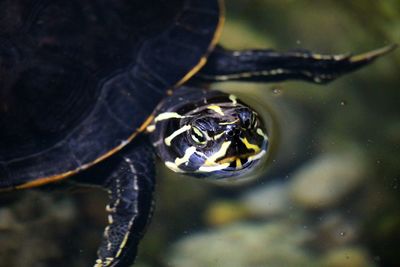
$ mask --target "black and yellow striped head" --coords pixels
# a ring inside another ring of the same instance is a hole
[[[252,170],[266,155],[268,144],[268,138],[265,126],[258,113],[232,95],[214,91],[203,91],[196,89],[202,92],[188,95],[175,95],[166,100],[161,112],[156,116],[154,122],[148,129],[152,134],[154,143],[159,155],[167,167],[175,172],[186,173],[198,177],[209,177],[218,178],[235,177]]]

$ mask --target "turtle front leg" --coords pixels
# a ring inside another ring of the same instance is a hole
[[[286,52],[279,52],[267,49],[263,50],[252,50],[234,51],[225,49],[220,46],[215,49],[211,54],[206,64],[195,77],[199,80],[210,82],[226,81],[230,80],[260,82],[270,82],[287,80],[292,79],[304,80],[320,84],[329,82],[345,74],[358,69],[370,63],[375,59],[395,49],[398,45],[391,45],[362,54],[355,55],[347,54],[330,55],[314,53],[306,50],[294,50]]]
[[[98,250],[98,258],[94,266],[97,267],[125,267],[129,266],[134,262],[137,252],[137,246],[153,213],[153,202],[154,180],[155,175],[153,149],[148,143],[141,140],[132,147],[128,147],[129,151],[122,153],[119,165],[106,181],[104,187],[108,190],[110,198],[110,204],[107,205],[106,209],[109,213],[108,218],[108,225],[105,229],[103,239],[100,247]]]

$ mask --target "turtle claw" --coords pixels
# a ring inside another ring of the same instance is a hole
[[[352,63],[368,63],[377,58],[387,54],[395,50],[398,46],[398,44],[391,44],[371,51],[360,54],[355,55],[350,57],[349,61]]]

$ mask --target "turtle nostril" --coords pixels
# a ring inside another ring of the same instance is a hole
[[[241,135],[242,132],[240,128],[232,127],[232,128],[226,131],[226,135],[230,137],[238,136]]]

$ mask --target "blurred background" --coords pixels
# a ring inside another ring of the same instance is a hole
[[[400,48],[369,66],[326,85],[320,86],[298,81],[265,84],[232,83],[211,85],[212,87],[235,93],[265,114],[273,137],[273,151],[266,170],[250,182],[242,185],[216,184],[172,174],[160,165],[156,196],[156,214],[141,245],[136,267],[297,267],[302,266],[347,267],[400,267],[400,188]],[[221,43],[231,49],[258,48],[274,48],[280,51],[304,48],[320,53],[364,52],[393,43],[400,43],[400,0],[313,1],[309,0],[227,0],[226,6],[227,19]],[[91,266],[106,220],[104,209],[107,199],[105,193],[94,190],[28,190],[0,197],[0,266],[83,266]]]

